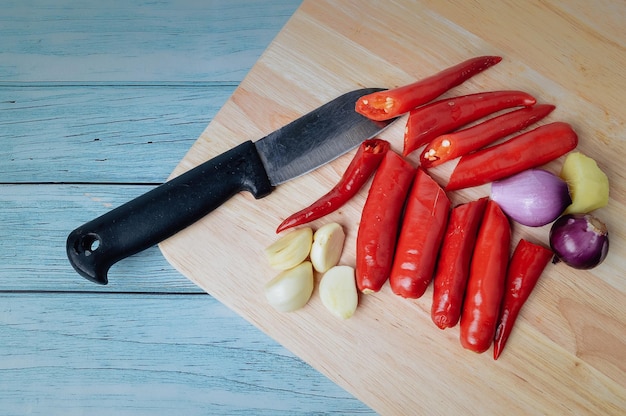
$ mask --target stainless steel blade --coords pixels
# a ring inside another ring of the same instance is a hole
[[[379,88],[366,88],[345,93],[337,98],[255,142],[256,147],[271,183],[275,186],[289,180],[307,173],[344,154],[364,141],[376,135],[389,125],[393,120],[380,122],[371,120],[355,112],[355,103],[359,97],[383,89]]]

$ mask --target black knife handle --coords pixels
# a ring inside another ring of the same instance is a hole
[[[101,284],[108,284],[107,272],[112,265],[125,258],[157,244],[200,219],[237,193],[248,190],[258,200],[271,192],[272,188],[263,165],[253,142],[247,141],[138,197],[87,223],[71,232],[67,239],[66,250],[70,262],[79,274],[91,281]]]

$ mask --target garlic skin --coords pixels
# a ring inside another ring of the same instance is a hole
[[[272,307],[281,312],[291,312],[299,309],[306,305],[311,297],[314,287],[314,277],[312,264],[308,261],[304,261],[295,267],[281,272],[266,284],[264,289],[266,298],[268,302]]]
[[[275,269],[282,270],[288,270],[300,264],[308,257],[311,250],[313,238],[313,230],[309,227],[305,227],[289,232],[265,249],[265,255],[270,266]]]
[[[318,229],[313,236],[313,241],[310,253],[310,258],[315,270],[323,274],[332,267],[337,265],[342,253],[345,240],[345,233],[342,227],[337,223],[328,223]]]
[[[341,319],[348,319],[353,316],[358,305],[358,293],[355,276],[355,269],[349,266],[335,266],[329,269],[323,276],[319,285],[319,293],[322,303],[332,314]]]

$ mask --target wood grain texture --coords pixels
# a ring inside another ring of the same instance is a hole
[[[176,0],[156,3],[118,0],[102,3],[91,1],[83,2],[79,5],[69,1],[61,2],[7,0],[3,4],[0,32],[4,47],[0,56],[5,63],[0,70],[0,78],[4,81],[69,81],[73,82],[132,81],[179,81],[206,82],[221,81],[232,82],[241,80],[275,34],[271,29],[285,22],[299,3],[291,0],[277,0],[269,4],[245,0],[223,1]]]
[[[0,375],[0,415],[218,414],[373,414],[368,407],[198,288],[172,268],[155,247],[116,266],[116,283],[106,287],[94,286],[77,275],[64,257],[64,240],[71,229],[163,181],[299,4],[298,0],[274,0],[261,3],[247,0],[128,2],[11,0],[4,2],[0,20]]]
[[[72,291],[83,292],[198,293],[199,289],[181,276],[166,262],[155,247],[116,265],[116,272],[125,277],[112,286],[96,286],[76,275],[68,261],[65,252],[65,242],[68,232],[89,219],[97,216],[149,190],[152,186],[92,185],[15,184],[11,185],[0,185],[0,205],[2,209],[2,230],[3,236],[0,240],[0,291],[10,292],[27,291],[58,292]]]
[[[275,240],[274,229],[283,218],[324,193],[337,181],[350,159],[350,154],[306,176],[280,186],[268,197],[258,202],[245,193],[237,196],[201,221],[160,245],[166,257],[183,274],[382,414],[596,414],[621,415],[626,407],[626,310],[624,246],[624,173],[619,159],[623,156],[626,116],[619,98],[624,89],[624,37],[618,24],[603,25],[601,15],[573,2],[441,2],[397,0],[385,3],[356,1],[335,2],[306,0],[176,168],[175,175],[237,144],[240,137],[258,138],[342,92],[361,86],[398,86],[429,75],[472,56],[494,53],[504,57],[503,62],[449,93],[460,94],[489,89],[523,89],[535,95],[539,101],[557,104],[557,109],[545,122],[559,120],[571,123],[580,136],[579,150],[597,159],[612,183],[610,204],[596,213],[611,229],[611,252],[604,263],[591,271],[576,271],[562,264],[549,266],[524,310],[501,358],[494,363],[490,352],[479,356],[460,348],[457,329],[441,331],[429,321],[431,289],[420,300],[401,300],[386,287],[379,294],[364,297],[353,319],[340,323],[325,311],[316,292],[306,308],[291,314],[276,313],[259,297],[264,283],[275,274],[264,262],[261,250]],[[341,263],[353,265],[355,238],[366,190],[348,205],[312,226],[335,220],[344,225],[348,242]],[[514,225],[514,243],[522,236],[546,244],[549,227],[531,228]],[[450,194],[454,203],[489,194],[488,185]],[[400,151],[403,127],[401,121],[381,135]],[[621,17],[626,11],[622,2],[602,3],[602,7]],[[437,180],[444,180],[452,168],[445,165],[432,171]],[[562,158],[544,167],[558,172]],[[240,237],[245,234],[248,244],[241,246]],[[222,254],[231,246],[232,258]]]
[[[61,293],[57,294],[0,294],[0,324],[3,346],[0,350],[0,402],[2,415],[51,414],[109,414],[136,415],[184,413],[192,415],[225,414],[293,415],[304,414],[356,414],[369,411],[338,387],[278,344],[269,341],[265,336],[208,295],[135,295]]]
[[[233,91],[236,84],[200,83],[129,83],[96,83],[89,85],[66,83],[11,84],[0,89],[0,139],[5,145],[0,148],[0,181],[4,183],[47,183],[51,182],[78,183],[132,183],[161,184]]]

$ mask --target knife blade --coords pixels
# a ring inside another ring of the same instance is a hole
[[[342,155],[385,129],[393,120],[383,122],[370,120],[354,111],[358,97],[383,89],[379,88],[365,88],[346,93],[297,119],[255,142],[248,140],[178,176],[142,195],[78,227],[67,236],[66,253],[73,268],[83,277],[95,283],[107,285],[109,268],[119,261],[155,245],[201,219],[237,193],[247,190],[257,199],[267,196],[275,186],[305,174]]]

